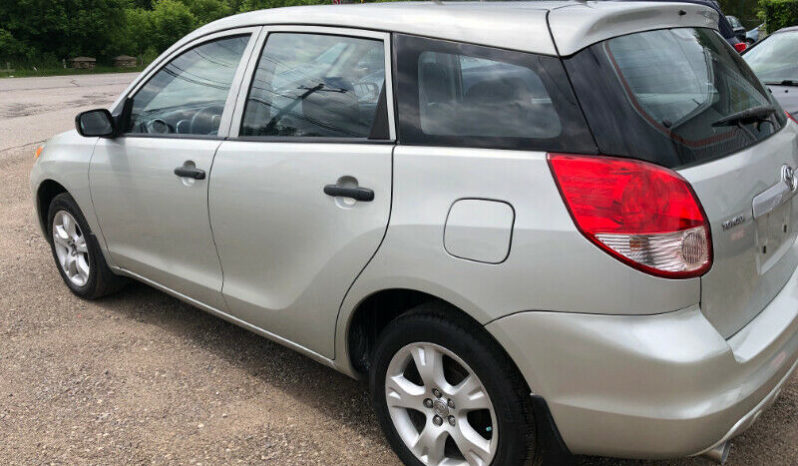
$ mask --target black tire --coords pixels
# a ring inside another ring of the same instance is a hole
[[[372,403],[381,426],[390,444],[401,460],[407,465],[422,466],[423,464],[405,444],[394,425],[386,403],[385,382],[389,365],[394,355],[402,348],[414,342],[429,342],[443,347],[454,354],[467,364],[480,380],[488,394],[495,412],[498,436],[498,444],[491,464],[505,466],[535,464],[537,454],[533,410],[529,390],[519,372],[508,356],[481,326],[460,315],[458,311],[438,302],[423,304],[391,322],[380,335],[372,360],[369,378]]]
[[[67,193],[61,193],[52,200],[49,206],[46,224],[48,239],[56,266],[64,282],[73,293],[79,297],[86,299],[96,299],[117,291],[125,285],[125,279],[114,274],[107,265],[96,237],[91,231],[80,209],[72,196]],[[68,212],[76,221],[82,235],[85,239],[88,251],[88,257],[89,271],[88,278],[83,286],[78,286],[69,279],[60,264],[53,238],[53,225],[56,214],[62,210]]]

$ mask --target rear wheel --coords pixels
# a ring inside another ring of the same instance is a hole
[[[446,307],[436,304],[425,304],[392,322],[383,332],[376,348],[370,375],[370,385],[373,403],[386,436],[401,460],[410,465],[514,465],[532,463],[535,443],[530,393],[511,361],[481,327],[446,311]]]
[[[73,198],[68,193],[61,193],[50,202],[48,214],[48,223],[51,248],[58,270],[66,284],[73,293],[82,298],[91,299],[98,298],[116,291],[124,285],[124,279],[113,274],[106,264],[96,238],[91,232],[83,215]]]

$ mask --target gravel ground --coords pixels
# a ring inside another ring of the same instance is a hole
[[[34,143],[70,127],[77,111],[110,103],[133,75],[98,75],[82,77],[0,80],[0,366],[0,464],[94,464],[145,463],[168,464],[348,464],[393,465],[399,463],[383,439],[363,385],[290,351],[145,286],[133,284],[117,295],[93,303],[71,296],[57,273],[48,246],[38,230],[28,190],[28,174],[33,163]],[[798,377],[794,377],[777,402],[750,431],[734,441],[729,464],[798,465]],[[581,465],[637,464],[708,465],[698,458],[666,462],[634,462],[582,457],[575,460]]]

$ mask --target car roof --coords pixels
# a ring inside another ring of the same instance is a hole
[[[309,25],[354,28],[403,33],[542,54],[567,56],[593,43],[623,34],[667,27],[705,27],[717,29],[718,15],[713,9],[690,3],[590,1],[522,1],[518,2],[412,2],[303,6],[262,10],[240,14],[221,19],[200,28],[177,43],[175,47],[202,36],[223,30],[257,25]]]
[[[798,26],[789,26],[791,27],[786,27],[778,30],[773,33],[774,34],[788,32],[794,32],[798,31]]]

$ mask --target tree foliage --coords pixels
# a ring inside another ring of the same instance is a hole
[[[52,61],[83,55],[95,57],[104,62],[119,54],[142,56],[157,55],[187,33],[204,24],[235,13],[265,8],[294,5],[331,3],[331,0],[0,0],[0,62]]]
[[[798,25],[798,0],[760,0],[761,11],[760,15],[761,19],[765,21],[768,32],[774,32],[782,28],[792,26]]]
[[[92,56],[107,63],[113,56],[124,54],[152,58],[190,31],[204,24],[235,13],[267,8],[313,4],[330,4],[333,0],[0,0],[0,63],[11,62],[55,61],[80,55]],[[758,0],[719,0],[724,11],[740,18],[746,26],[753,27],[760,21],[757,17]],[[761,0],[762,5],[793,3],[798,0]],[[779,6],[772,11],[782,11]]]

